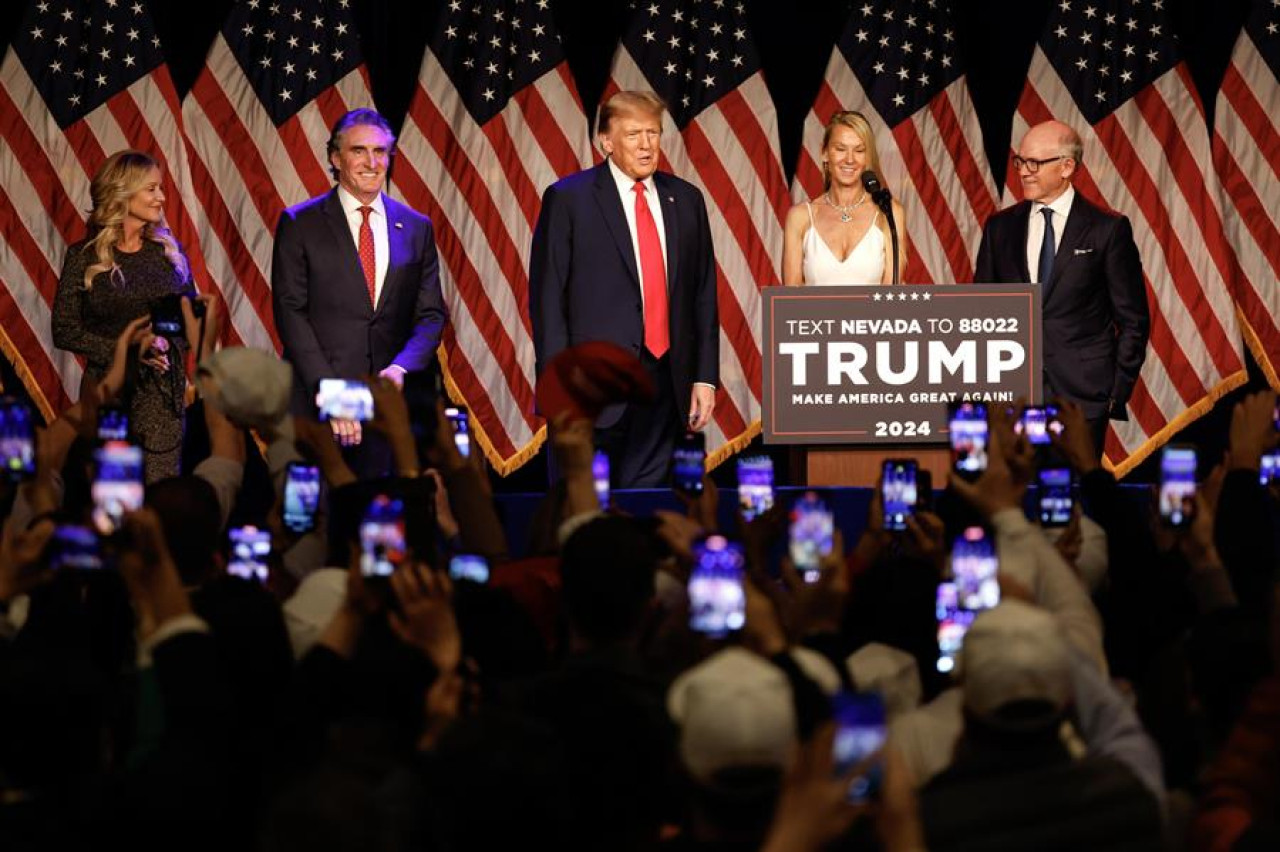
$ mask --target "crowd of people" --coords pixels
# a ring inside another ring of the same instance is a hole
[[[65,527],[84,523],[92,511],[98,420],[130,381],[150,340],[128,325],[78,402],[39,434],[35,477],[5,486],[0,582],[0,835],[5,850],[50,849],[118,842],[132,848],[307,850],[488,850],[507,847],[585,850],[1273,849],[1280,839],[1274,816],[1280,789],[1280,630],[1274,615],[1274,496],[1259,480],[1260,458],[1277,444],[1274,393],[1251,395],[1234,408],[1228,456],[1204,475],[1189,527],[1168,530],[1100,466],[1083,411],[1064,403],[1053,451],[1074,469],[1084,513],[1053,537],[1027,519],[1023,504],[1037,456],[1005,410],[991,409],[987,468],[975,479],[953,478],[929,509],[917,507],[901,533],[884,530],[878,495],[851,548],[837,535],[810,584],[781,553],[787,506],[719,530],[714,483],[681,512],[637,518],[600,505],[592,476],[594,422],[564,410],[548,426],[560,478],[536,516],[530,554],[512,554],[481,461],[461,456],[438,399],[432,425],[389,377],[369,376],[375,411],[365,428],[385,438],[397,476],[358,479],[328,425],[290,413],[291,367],[267,352],[213,347],[221,320],[212,302],[202,319],[187,305],[180,351],[202,398],[191,410],[183,473],[148,482],[143,505],[93,545],[104,568],[57,567]],[[937,593],[957,530],[983,525],[995,539],[1001,602],[972,620],[950,675],[938,672]],[[720,636],[691,631],[688,580],[702,542],[718,535],[740,542],[745,557],[744,622]],[[880,693],[888,741],[868,757],[841,761],[840,695]],[[285,471],[299,460],[318,466],[324,481],[315,530],[299,533],[281,520]],[[266,581],[229,574],[226,529],[248,523],[273,534]],[[371,503],[403,504],[404,549],[361,546]],[[451,580],[447,568],[459,553],[483,557],[489,580]]]

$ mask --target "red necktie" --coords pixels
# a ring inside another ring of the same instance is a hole
[[[633,188],[635,194],[635,213],[644,301],[645,346],[655,358],[660,358],[669,350],[668,305],[664,256],[656,224],[645,197],[646,186],[638,181]]]
[[[362,221],[359,232],[358,251],[366,282],[369,297],[371,305],[376,306],[376,260],[373,235],[369,220],[373,208],[368,206],[361,206],[359,209],[362,215]]]

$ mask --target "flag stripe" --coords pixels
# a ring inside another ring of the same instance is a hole
[[[958,232],[958,224],[950,206],[944,200],[936,176],[931,169],[922,168],[909,172],[909,177],[920,200],[922,211],[934,225],[933,229],[938,232]],[[907,162],[919,162],[923,160],[920,137],[913,121],[905,121],[896,126],[891,133]],[[952,280],[972,279],[972,266],[966,248],[962,242],[950,241],[942,247]]]

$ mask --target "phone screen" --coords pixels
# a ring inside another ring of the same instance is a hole
[[[593,456],[592,471],[595,490],[602,510],[608,510],[610,501],[610,471],[608,454],[601,450],[597,450]]]
[[[129,436],[129,416],[123,408],[114,406],[104,406],[99,409],[98,415],[97,438],[99,442],[122,441],[127,441]]]
[[[1072,474],[1068,467],[1043,468],[1038,472],[1039,494],[1039,520],[1043,527],[1064,527],[1070,522],[1073,508],[1072,483]]]
[[[937,611],[939,655],[937,670],[946,674],[954,669],[956,656],[962,645],[964,635],[978,613],[996,606],[1001,598],[997,577],[998,561],[993,539],[982,527],[969,527],[953,543],[951,558],[951,580],[938,584],[936,605]]]
[[[50,567],[55,571],[64,569],[88,571],[101,570],[104,566],[98,535],[91,527],[83,525],[60,524],[55,528],[50,548]]]
[[[907,528],[906,520],[913,515],[917,501],[917,461],[909,459],[886,459],[882,466],[882,479],[883,529],[890,531],[902,531]]]
[[[470,457],[471,444],[469,432],[468,411],[463,407],[447,407],[444,412],[453,429],[455,445],[461,455],[465,458]]]
[[[4,474],[10,481],[18,481],[34,476],[35,466],[34,425],[30,408],[19,400],[5,399],[0,402],[0,462],[4,467]]]
[[[975,478],[986,469],[987,461],[988,429],[986,404],[966,402],[952,405],[949,420],[949,435],[952,452],[954,470],[960,475],[970,479]]]
[[[150,306],[152,333],[160,337],[175,337],[183,334],[185,324],[181,306],[182,295],[177,294],[170,294],[156,299]]]
[[[719,536],[710,536],[694,548],[694,565],[688,585],[691,629],[713,637],[720,637],[742,628],[745,623],[746,600],[743,577],[745,558],[742,546]]]
[[[1195,505],[1197,457],[1194,447],[1166,446],[1162,452],[1159,503],[1160,514],[1165,523],[1175,527],[1183,527],[1189,525],[1194,516]]]
[[[831,552],[834,529],[834,517],[816,491],[809,491],[796,501],[791,512],[789,551],[792,563],[805,582],[814,583],[820,578],[820,559]]]
[[[374,406],[371,391],[365,383],[359,381],[342,379],[320,379],[316,398],[319,419],[324,420],[335,419],[365,421],[372,419]]]
[[[878,693],[855,693],[841,690],[832,698],[833,716],[836,727],[833,745],[833,756],[836,774],[843,775],[883,748],[887,738],[886,712],[883,700]],[[848,790],[848,800],[855,804],[864,804],[878,793],[882,779],[881,765],[877,761],[872,763],[865,774],[857,775],[851,780]]]
[[[705,467],[705,435],[699,432],[688,432],[676,443],[673,453],[673,483],[676,490],[685,494],[696,496],[702,492]]]
[[[270,531],[252,526],[232,527],[228,532],[229,556],[227,571],[230,575],[253,581],[265,583],[268,578],[268,565],[272,544]]]
[[[490,569],[486,559],[481,556],[473,554],[457,554],[451,558],[449,572],[450,578],[456,581],[468,581],[479,584],[485,584],[489,581]]]
[[[1015,425],[1015,433],[1024,434],[1032,445],[1047,445],[1051,443],[1051,435],[1061,434],[1063,425],[1058,416],[1058,408],[1054,404],[1044,406],[1029,406],[1024,409],[1021,417]]]
[[[406,555],[404,512],[404,501],[379,494],[371,502],[360,526],[361,554],[361,571],[365,577],[389,577],[404,560]]]
[[[301,464],[294,462],[287,466],[283,506],[282,519],[285,527],[294,533],[304,533],[314,529],[319,502],[321,486],[321,476],[318,466]]]
[[[737,464],[738,493],[739,507],[744,520],[749,521],[769,511],[774,506],[774,475],[772,459],[766,456],[739,457]]]
[[[117,531],[124,514],[139,509],[142,505],[144,496],[143,473],[143,451],[139,446],[124,443],[111,443],[94,450],[95,474],[91,487],[91,494],[93,505],[92,517],[94,526],[101,535],[110,535]]]
[[[1261,458],[1260,473],[1260,483],[1265,486],[1276,482],[1280,482],[1280,450],[1273,450],[1263,454]]]

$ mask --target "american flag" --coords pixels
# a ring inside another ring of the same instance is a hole
[[[1151,317],[1151,333],[1145,362],[1128,406],[1130,420],[1112,423],[1105,446],[1106,460],[1123,476],[1186,424],[1205,413],[1219,396],[1247,381],[1240,331],[1228,286],[1237,270],[1210,179],[1210,148],[1205,115],[1162,0],[1061,0],[1053,9],[1037,47],[1013,123],[1014,147],[1029,127],[1055,117],[1076,129],[1084,140],[1084,158],[1073,184],[1083,195],[1127,216],[1132,221],[1144,271]],[[1007,189],[1013,197],[1021,196],[1016,171],[1007,171]]]
[[[83,368],[72,354],[53,348],[50,311],[67,246],[85,236],[90,179],[107,156],[121,149],[138,148],[158,159],[164,172],[167,222],[186,251],[200,290],[209,286],[191,213],[192,186],[186,165],[177,95],[145,4],[139,0],[63,0],[31,3],[0,69],[0,343],[38,408],[47,419],[77,396]]]
[[[245,0],[236,5],[212,43],[205,65],[181,106],[189,140],[191,175],[200,206],[193,212],[209,271],[227,306],[231,341],[278,351],[279,342],[273,325],[270,288],[273,232],[283,208],[330,190],[333,185],[325,148],[331,125],[349,109],[372,106],[369,84],[348,0]]]
[[[1280,366],[1280,273],[1280,135],[1277,131],[1277,114],[1280,104],[1280,0],[1255,0],[1245,26],[1238,38],[1217,99],[1212,146],[1214,165],[1222,187],[1224,224],[1242,268],[1234,292],[1244,325],[1245,339],[1273,387],[1280,389],[1276,366]]]
[[[783,221],[789,202],[780,159],[776,115],[747,23],[744,3],[721,0],[696,4],[654,1],[633,3],[626,31],[615,55],[605,99],[618,90],[651,89],[664,99],[670,109],[664,120],[661,168],[695,184],[706,198],[716,257],[720,335],[720,385],[712,424],[707,428],[708,465],[714,466],[748,443],[760,430],[761,359],[759,287],[779,284]]]
[[[547,1],[451,2],[443,9],[426,51],[399,144],[394,186],[405,202],[431,216],[442,260],[442,284],[451,320],[443,338],[445,376],[453,395],[469,407],[478,440],[495,469],[506,475],[536,452],[545,434],[533,405],[534,351],[527,308],[529,250],[544,188],[591,163],[592,156],[586,120]]]
[[[853,9],[829,61],[824,79],[804,126],[803,143],[792,188],[796,202],[818,197],[824,190],[819,158],[824,128],[833,113],[843,110],[861,111],[875,130],[883,181],[903,206],[910,251],[900,279],[906,283],[953,283],[970,281],[985,219],[997,209],[997,191],[984,151],[981,133],[957,47],[952,5],[944,0],[868,0]]]

